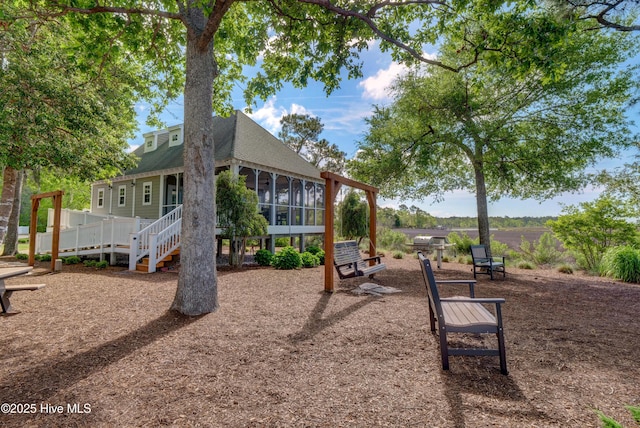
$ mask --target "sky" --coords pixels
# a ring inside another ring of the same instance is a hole
[[[297,89],[288,84],[275,96],[252,107],[253,111],[249,116],[277,137],[282,116],[294,113],[318,117],[325,126],[320,137],[338,145],[342,151],[346,152],[349,159],[356,155],[358,141],[362,139],[367,130],[365,119],[372,114],[374,105],[387,105],[392,102],[387,89],[395,78],[405,72],[405,67],[392,61],[389,55],[382,53],[374,43],[368,51],[361,53],[363,77],[356,80],[343,79],[340,89],[326,97],[321,84],[312,81],[306,89]],[[505,198],[489,204],[489,216],[523,217],[558,216],[565,206],[595,200],[600,193],[600,189],[589,188],[575,194],[567,193],[541,203],[535,200],[517,200]],[[445,194],[444,201],[436,202],[428,196],[421,200],[378,200],[378,206],[397,208],[401,204],[418,207],[436,217],[476,217],[475,195],[463,190]],[[179,98],[168,106],[160,117],[168,126],[183,123],[183,99]],[[140,103],[137,107],[140,132],[129,144],[134,147],[142,144],[142,134],[153,130],[144,123],[149,106]],[[632,161],[635,152],[627,152],[618,159],[608,159],[600,162],[597,169],[605,168],[610,169]],[[241,87],[233,97],[234,108],[244,110],[246,105],[242,97]],[[640,107],[629,113],[636,122],[640,122]]]

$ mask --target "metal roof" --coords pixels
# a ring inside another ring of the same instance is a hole
[[[241,164],[245,162],[253,166],[262,167],[268,170],[279,170],[306,177],[320,179],[320,170],[307,161],[242,112],[237,111],[228,118],[214,117],[214,139],[216,164],[226,164],[233,160],[237,161]],[[157,149],[145,153],[144,143],[133,152],[141,159],[136,167],[124,172],[124,176],[145,175],[157,171],[169,170],[183,167],[183,144],[169,147],[169,133],[165,131],[158,131]]]

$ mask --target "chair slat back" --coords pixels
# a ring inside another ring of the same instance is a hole
[[[431,267],[430,260],[423,255],[422,252],[418,252],[418,256],[420,261],[423,277],[425,284],[426,289],[429,296],[429,302],[432,307],[433,311],[437,314],[439,320],[442,313],[441,303],[440,300],[439,293],[434,275]]]
[[[487,250],[487,247],[484,245],[473,245],[469,248],[471,249],[472,258],[475,259],[487,259],[489,258]]]

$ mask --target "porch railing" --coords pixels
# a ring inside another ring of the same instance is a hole
[[[182,213],[182,204],[169,213],[137,232],[134,232],[129,235],[129,246],[130,250],[129,265],[129,270],[135,270],[137,262],[145,257],[149,257],[149,272],[155,272],[157,262],[162,260],[179,246],[180,242],[180,237]]]

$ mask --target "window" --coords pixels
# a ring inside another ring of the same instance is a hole
[[[126,185],[120,185],[118,189],[118,207],[125,207],[126,205]]]
[[[142,205],[151,205],[152,201],[152,183],[150,182],[144,182],[143,184],[143,188]]]
[[[105,190],[104,188],[100,188],[97,192],[97,208],[103,208],[104,206],[104,200]]]

